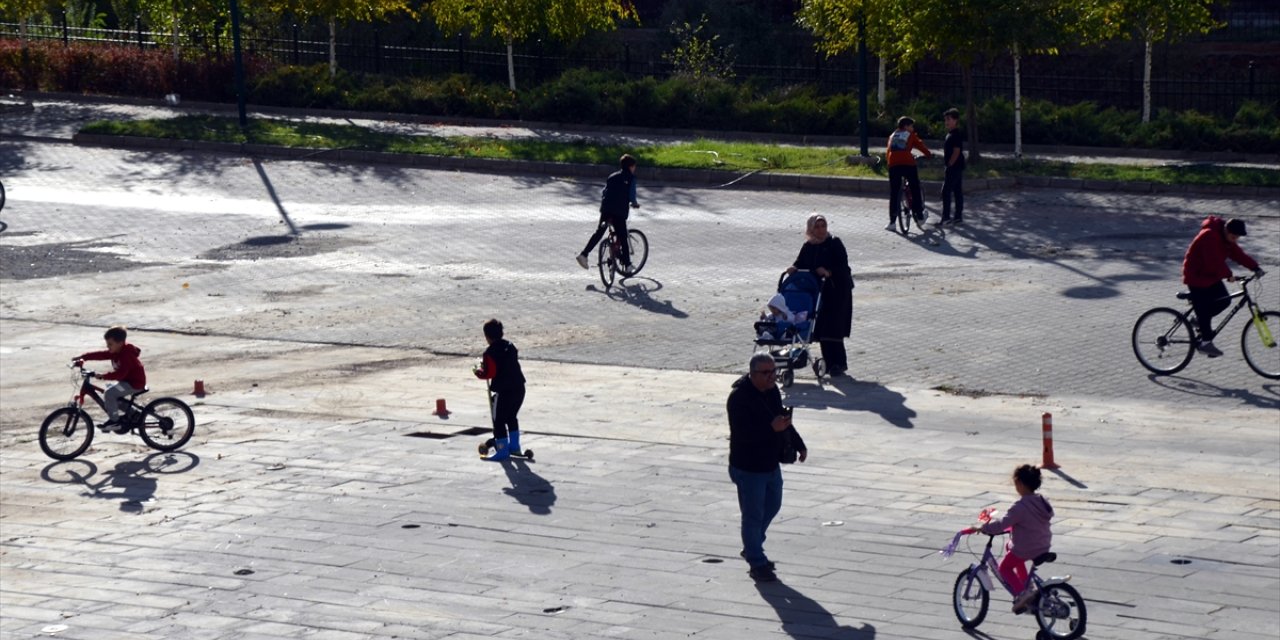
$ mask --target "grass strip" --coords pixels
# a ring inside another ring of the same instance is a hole
[[[883,164],[872,166],[848,164],[844,158],[857,152],[852,148],[799,146],[701,139],[636,147],[581,141],[568,142],[471,136],[448,137],[384,133],[361,126],[273,119],[254,119],[242,130],[235,118],[204,115],[189,115],[166,119],[92,123],[81,129],[85,133],[199,141],[265,144],[312,149],[348,149],[445,156],[613,165],[622,153],[632,153],[645,166],[742,172],[759,170],[815,175],[858,177],[886,177],[887,171]],[[1200,164],[1145,166],[1033,160],[985,159],[969,166],[968,176],[989,178],[1026,176],[1055,177],[1092,180],[1211,186],[1257,186],[1280,187],[1280,170]],[[942,166],[937,160],[923,163],[919,172],[924,180],[942,180]]]

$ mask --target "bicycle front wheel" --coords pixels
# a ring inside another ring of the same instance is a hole
[[[1247,363],[1257,374],[1270,379],[1280,379],[1280,311],[1260,312],[1258,319],[1249,318],[1242,334],[1242,352]],[[1269,341],[1270,347],[1265,343]]]
[[[1158,375],[1168,375],[1180,371],[1187,366],[1193,356],[1195,345],[1194,334],[1191,326],[1183,314],[1170,308],[1155,308],[1144,313],[1135,324],[1132,334],[1132,348],[1139,362],[1150,371]]]
[[[989,594],[983,587],[981,581],[972,567],[961,572],[957,578],[953,592],[953,610],[963,628],[969,629],[977,627],[984,620],[989,608]]]
[[[599,246],[598,253],[598,267],[601,280],[607,290],[611,287],[614,281],[616,268],[610,244],[607,240]]]
[[[1080,594],[1068,584],[1053,584],[1044,587],[1035,606],[1036,620],[1041,630],[1047,637],[1059,640],[1074,640],[1085,634],[1087,617],[1085,604]]]
[[[629,277],[637,275],[645,265],[647,261],[649,248],[647,237],[641,231],[631,228],[628,232],[628,246],[631,265],[630,269],[623,267],[620,269],[625,277]]]
[[[92,420],[86,412],[77,407],[63,407],[51,413],[41,425],[39,433],[39,444],[44,453],[53,459],[64,461],[76,458],[90,447],[94,434],[94,426]]]
[[[166,397],[154,400],[144,408],[138,426],[139,435],[149,447],[162,451],[173,451],[187,443],[194,433],[194,418],[192,410],[182,401],[176,398]]]

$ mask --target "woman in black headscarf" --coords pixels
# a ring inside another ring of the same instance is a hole
[[[813,214],[807,219],[806,240],[788,273],[793,273],[798,270],[808,270],[825,279],[821,293],[822,297],[814,332],[814,338],[820,341],[821,352],[829,373],[833,377],[844,375],[848,367],[844,339],[850,336],[852,319],[852,292],[854,284],[846,249],[838,238],[829,234],[825,217],[819,214]]]

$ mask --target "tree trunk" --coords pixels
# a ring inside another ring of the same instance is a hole
[[[507,61],[509,81],[509,89],[514,93],[516,90],[515,71],[514,66],[513,43],[512,41],[507,41]]]
[[[172,38],[173,54],[175,66],[180,62],[179,34],[180,20],[179,8],[177,0],[172,3],[173,15]]]
[[[971,63],[964,63],[961,70],[965,95],[966,107],[968,153],[968,160],[975,163],[980,161],[978,126],[976,107],[973,96],[973,77]]]
[[[1022,104],[1020,86],[1020,50],[1016,43],[1013,48],[1014,100],[1015,139],[1014,150],[1014,157],[1020,160],[1022,157],[1022,120],[1021,116]]]
[[[880,107],[880,111],[884,113],[886,106],[886,60],[882,57],[878,59],[878,67],[877,100]]]
[[[1145,40],[1144,68],[1143,79],[1143,101],[1142,122],[1146,123],[1150,121],[1151,104],[1151,75],[1152,63],[1153,43],[1151,37],[1147,36]]]
[[[330,79],[334,79],[336,76],[337,65],[336,58],[336,20],[332,18],[329,21],[329,67]]]

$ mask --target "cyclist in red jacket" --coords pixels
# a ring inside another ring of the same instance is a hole
[[[141,349],[127,342],[127,329],[122,326],[113,326],[103,333],[107,349],[102,351],[87,352],[74,358],[77,365],[82,365],[83,361],[108,360],[112,362],[112,371],[97,376],[103,380],[116,381],[113,385],[107,387],[104,394],[104,403],[108,413],[108,421],[99,426],[101,430],[115,429],[119,432],[127,432],[127,427],[122,431],[118,428],[119,403],[123,398],[146,388],[146,375],[144,367],[139,358]]]
[[[1217,216],[1209,216],[1202,222],[1200,231],[1188,247],[1183,262],[1183,283],[1189,287],[1190,298],[1199,328],[1197,349],[1211,358],[1221,356],[1222,352],[1213,343],[1213,317],[1230,306],[1230,295],[1222,280],[1235,281],[1227,261],[1229,259],[1257,273],[1261,272],[1258,263],[1238,246],[1239,238],[1247,235],[1245,223],[1238,219],[1224,220]]]

